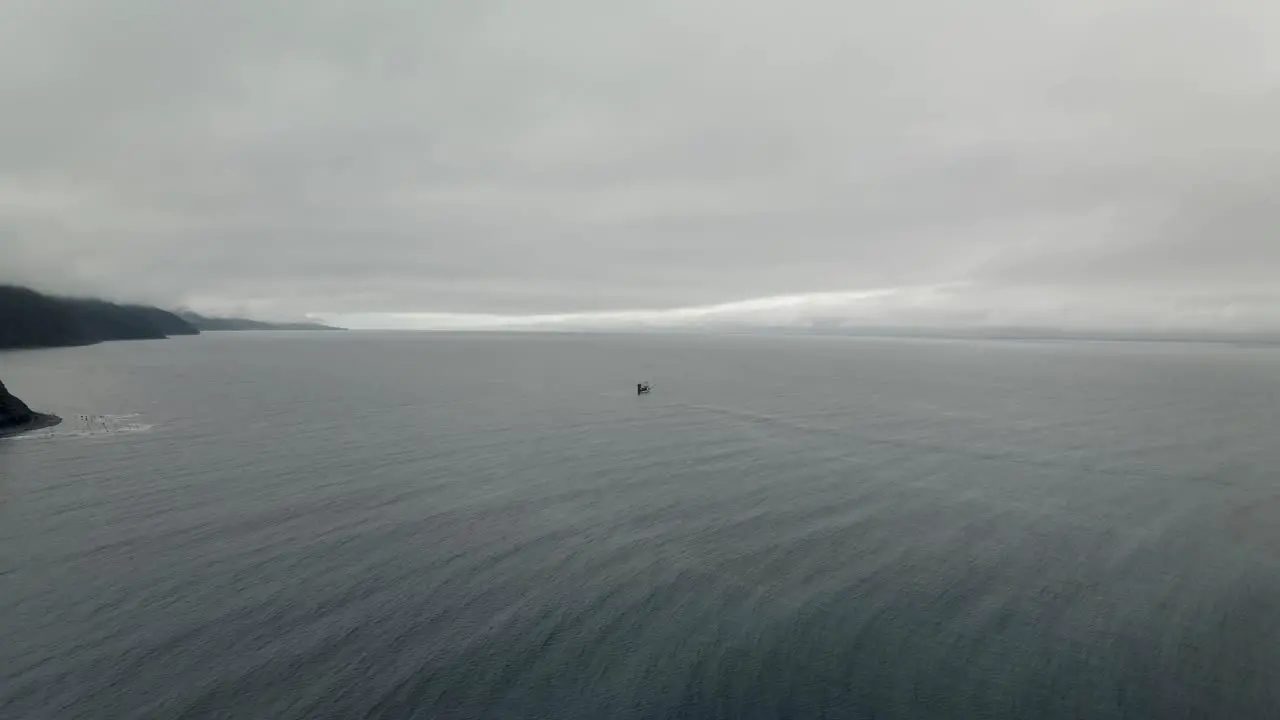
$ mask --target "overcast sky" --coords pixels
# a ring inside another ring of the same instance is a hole
[[[489,325],[510,322],[688,323],[712,319],[773,323],[1040,324],[1183,327],[1280,327],[1280,5],[1259,0],[797,0],[452,0],[217,0],[6,0],[0,4],[0,278],[45,288],[280,318],[310,314],[361,326]]]

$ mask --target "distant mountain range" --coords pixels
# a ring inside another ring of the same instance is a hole
[[[171,336],[198,335],[203,330],[305,330],[338,329],[311,323],[269,323],[239,318],[212,318],[189,312],[177,313],[146,305],[120,304],[97,299],[64,297],[47,295],[28,288],[10,285],[0,285],[0,349],[42,348],[90,345],[105,341],[140,339],[163,339]]]
[[[188,311],[179,311],[177,315],[200,331],[242,331],[265,330],[294,331],[330,331],[343,329],[317,323],[303,322],[267,322],[241,318],[211,317]]]

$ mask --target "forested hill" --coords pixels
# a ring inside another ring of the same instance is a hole
[[[60,297],[43,294],[27,288],[0,284],[0,349],[54,347],[88,345],[110,340],[159,339],[175,335],[194,335],[200,333],[194,326],[174,313],[151,306],[121,304],[95,299]]]

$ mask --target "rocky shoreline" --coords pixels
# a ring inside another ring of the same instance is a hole
[[[62,419],[56,415],[41,413],[33,411],[20,399],[8,392],[4,385],[0,381],[0,437],[4,437],[43,429],[55,426],[61,423]]]
[[[60,416],[42,413],[32,413],[32,418],[28,422],[4,426],[0,426],[0,439],[11,436],[45,429],[59,425],[63,420]]]

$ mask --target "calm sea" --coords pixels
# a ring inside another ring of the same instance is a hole
[[[68,418],[55,432],[0,442],[0,717],[42,720],[82,718],[1152,718],[1280,718],[1280,351],[1212,345],[873,340],[842,338],[338,333],[236,334],[0,355],[0,378],[32,405]],[[639,380],[652,381],[652,395],[636,397]]]

